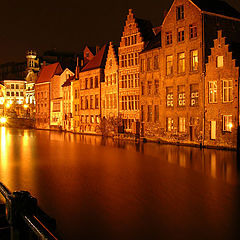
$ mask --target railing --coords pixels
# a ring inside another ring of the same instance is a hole
[[[58,240],[51,231],[52,231],[56,228],[56,224],[55,219],[51,218],[40,209],[37,204],[37,199],[31,196],[29,192],[25,191],[19,191],[11,193],[11,192],[5,185],[0,182],[0,191],[1,195],[5,198],[6,202],[5,207],[5,211],[6,219],[9,225],[10,229],[10,234],[9,239],[14,240],[28,240],[32,239],[49,240]]]

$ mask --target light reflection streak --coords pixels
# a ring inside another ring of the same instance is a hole
[[[1,127],[1,167],[5,173],[6,169],[7,171],[8,163],[7,161],[8,157],[7,145],[9,138],[9,134],[6,133],[6,129],[5,127]]]

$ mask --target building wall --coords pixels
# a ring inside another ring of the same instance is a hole
[[[183,140],[197,142],[201,141],[202,137],[203,115],[203,83],[202,74],[203,70],[202,45],[202,20],[200,10],[188,0],[175,0],[162,25],[162,55],[163,59],[160,69],[162,77],[162,81],[160,85],[163,104],[162,112],[160,114],[160,121],[165,127],[164,136],[173,140]],[[183,16],[178,19],[178,12],[182,5],[183,7]],[[169,67],[171,61],[169,56],[172,56],[172,67]],[[193,65],[193,57],[194,58],[195,62]],[[172,38],[168,36],[172,34]]]
[[[98,126],[100,122],[101,114],[101,106],[100,102],[101,96],[101,85],[100,83],[104,81],[104,70],[99,68],[91,70],[88,71],[80,72],[79,76],[79,80],[73,81],[73,114],[74,120],[73,127],[75,132],[90,133],[96,133],[98,130]],[[91,84],[91,79],[93,80],[92,85]]]
[[[101,82],[101,96],[102,112],[101,116],[106,118],[113,117],[118,117],[119,100],[118,99],[118,60],[113,46],[110,42],[104,73],[105,73],[105,82]]]
[[[130,8],[125,24],[121,39],[119,50],[119,113],[121,117],[124,121],[124,128],[131,130],[132,126],[132,122],[138,121],[140,120],[139,101],[139,53],[143,50],[144,46],[144,42],[134,16]],[[133,110],[129,102],[133,101]]]
[[[50,82],[45,82],[47,83],[43,83],[35,84],[35,95],[37,104],[36,107],[36,128],[45,129],[50,129]]]
[[[68,86],[64,86],[63,89],[63,130],[70,131],[74,130],[73,129],[73,125],[72,110],[72,103],[73,97],[72,92],[72,88],[71,84]]]
[[[147,70],[143,68],[140,72],[140,104],[141,134],[142,136],[151,137],[157,137],[161,136],[165,128],[164,123],[160,121],[160,116],[165,108],[164,103],[165,103],[162,95],[160,91],[160,84],[164,85],[163,84],[162,77],[162,73],[160,69],[163,60],[162,55],[161,48],[157,48],[144,52],[140,54],[140,62],[145,63],[148,61],[151,62]]]
[[[229,45],[225,43],[226,38],[222,35],[222,31],[218,31],[218,38],[214,40],[214,45],[211,49],[211,54],[208,58],[208,62],[206,65],[206,78],[205,85],[206,93],[205,97],[206,107],[205,142],[208,145],[213,145],[229,147],[237,147],[238,110],[239,95],[238,90],[239,68],[235,66],[235,61],[232,57],[232,54],[229,50]]]

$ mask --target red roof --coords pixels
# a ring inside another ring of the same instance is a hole
[[[105,44],[97,53],[92,60],[91,60],[86,64],[81,71],[81,72],[94,69],[104,67],[106,60],[107,53],[108,47],[109,44]]]
[[[61,72],[63,71],[59,62],[58,62],[56,63],[55,63],[48,65],[42,67],[37,80],[36,83],[37,84],[39,83],[50,82],[51,78],[55,75],[63,73]]]

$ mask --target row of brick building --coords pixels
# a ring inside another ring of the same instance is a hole
[[[163,21],[162,26],[153,28],[150,22],[142,19],[136,18],[130,8],[126,20],[119,47],[114,46],[111,41],[95,51],[88,47],[84,49],[83,59],[77,59],[75,74],[66,68],[62,69],[59,63],[43,66],[35,86],[36,108],[36,127],[48,129],[52,128],[83,133],[103,133],[104,128],[109,124],[121,131],[134,133],[150,139],[236,148],[239,123],[239,104],[240,14],[226,3],[215,0],[210,3],[200,0],[175,0]]]

